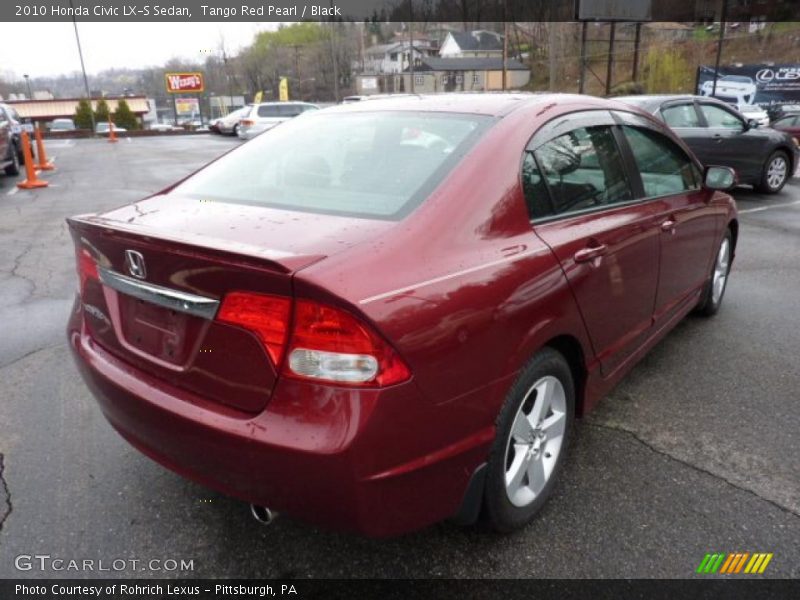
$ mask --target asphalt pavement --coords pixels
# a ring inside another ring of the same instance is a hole
[[[765,577],[800,577],[800,302],[800,180],[795,179],[777,196],[764,196],[745,189],[736,190],[741,228],[737,254],[722,310],[712,320],[691,316],[670,333],[590,415],[579,422],[565,471],[548,505],[527,529],[507,537],[445,523],[393,540],[373,540],[321,530],[283,517],[267,528],[251,519],[247,505],[183,480],[135,451],[109,427],[80,378],[68,352],[64,329],[76,284],[73,248],[63,219],[74,214],[106,210],[153,193],[240,142],[210,135],[127,139],[113,145],[101,140],[62,140],[47,143],[58,169],[44,176],[52,185],[37,191],[15,191],[15,178],[0,177],[0,577],[116,576],[169,577],[581,577],[690,578],[707,552],[773,552]],[[36,554],[60,559],[93,560],[94,571],[17,570],[15,557]],[[171,570],[171,561],[191,561],[191,568]],[[98,571],[101,559],[109,571]]]

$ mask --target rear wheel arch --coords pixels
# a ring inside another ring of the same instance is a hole
[[[735,219],[731,219],[727,226],[727,228],[731,231],[732,239],[732,251],[735,251],[737,245],[739,230],[739,225],[738,220],[734,218]]]
[[[789,178],[791,178],[792,174],[797,166],[795,159],[795,153],[792,148],[788,147],[784,145],[778,145],[772,152],[779,151],[784,152],[788,160],[790,169]],[[770,157],[772,154],[770,152]]]
[[[575,387],[575,413],[577,417],[583,416],[587,375],[587,370],[584,350],[578,339],[570,335],[560,335],[547,341],[543,346],[551,348],[556,351],[564,357],[570,367]]]

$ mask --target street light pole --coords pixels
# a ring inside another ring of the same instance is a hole
[[[28,98],[29,100],[33,100],[30,83],[29,76],[28,74],[23,74],[23,76],[26,82],[26,85],[28,94]]]
[[[80,40],[75,15],[73,0],[70,0],[70,6],[72,10],[72,17],[77,45],[81,66],[86,94],[89,102],[92,127],[92,136],[95,132],[96,126],[91,100],[91,95],[88,82]]]

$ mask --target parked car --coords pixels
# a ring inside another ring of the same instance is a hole
[[[714,80],[704,82],[701,87],[701,94],[704,96],[713,96],[719,99],[728,99],[733,101],[737,104],[752,104],[755,98],[757,87],[755,82],[751,77],[738,75],[725,75],[717,79],[716,84],[716,90],[714,90]]]
[[[50,123],[49,130],[52,131],[74,131],[76,128],[75,124],[73,120],[68,118],[59,118],[54,120]]]
[[[7,121],[11,136],[11,141],[17,153],[17,160],[20,165],[24,164],[24,158],[21,137],[21,132],[26,131],[32,137],[34,132],[33,126],[29,119],[22,118],[14,107],[8,104],[0,103],[0,120]],[[35,156],[35,144],[31,144],[31,153]]]
[[[96,123],[95,130],[97,134],[105,135],[109,134],[111,128],[108,122],[102,121]],[[114,133],[122,133],[127,131],[127,129],[118,126],[114,123],[113,127]]]
[[[665,124],[626,104],[579,95],[455,94],[386,99],[333,107],[286,123],[219,158],[181,182],[135,204],[67,220],[77,253],[79,289],[68,327],[69,343],[81,372],[110,423],[139,450],[178,473],[251,503],[261,520],[271,520],[271,508],[317,523],[376,536],[400,534],[452,516],[462,523],[474,522],[482,508],[492,527],[505,532],[527,524],[550,495],[564,463],[574,416],[584,414],[688,312],[716,313],[723,299],[739,231],[734,200],[722,191],[735,184],[729,167],[703,167]]]
[[[738,111],[748,120],[756,121],[760,127],[769,127],[770,123],[770,119],[766,110],[760,106],[754,105],[741,104],[737,106]]]
[[[240,117],[237,135],[242,139],[250,139],[256,135],[273,127],[278,124],[293,118],[308,111],[319,110],[318,105],[302,102],[268,102],[248,106],[247,112]]]
[[[0,167],[7,176],[15,176],[19,174],[21,162],[19,155],[20,153],[14,139],[14,135],[12,129],[12,123],[6,114],[2,107],[0,107]]]
[[[342,99],[341,103],[343,104],[347,104],[357,102],[359,102],[367,98],[367,96],[361,95],[350,95],[352,96],[347,96]]]
[[[772,124],[773,128],[787,133],[793,136],[799,145],[800,143],[800,114],[797,115],[785,116]]]
[[[150,125],[149,129],[153,131],[165,132],[176,131],[183,131],[183,128],[171,124],[169,123],[157,122]]]
[[[238,133],[240,120],[249,114],[252,105],[246,105],[246,106],[231,112],[227,115],[220,118],[216,119],[215,126],[218,133],[225,135],[232,135],[236,136]]]
[[[688,146],[704,165],[726,165],[736,171],[740,183],[751,185],[766,193],[778,193],[793,174],[798,162],[798,147],[792,135],[769,128],[761,128],[756,121],[749,121],[724,102],[710,98],[695,96],[643,96],[618,97],[619,100],[641,108],[665,121]]]
[[[772,123],[787,116],[793,116],[800,115],[800,104],[776,104],[768,107],[767,112]]]

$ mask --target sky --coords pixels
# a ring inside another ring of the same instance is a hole
[[[157,66],[174,57],[203,60],[210,52],[215,52],[219,49],[220,35],[224,36],[227,53],[234,53],[243,46],[248,45],[256,32],[276,28],[278,23],[229,22],[193,23],[115,23],[79,22],[78,26],[87,72],[91,75],[108,68]],[[5,50],[0,61],[0,75],[16,78],[28,73],[31,77],[59,75],[81,70],[72,22],[12,23],[0,23],[0,39]],[[12,48],[25,50],[11,52]]]

